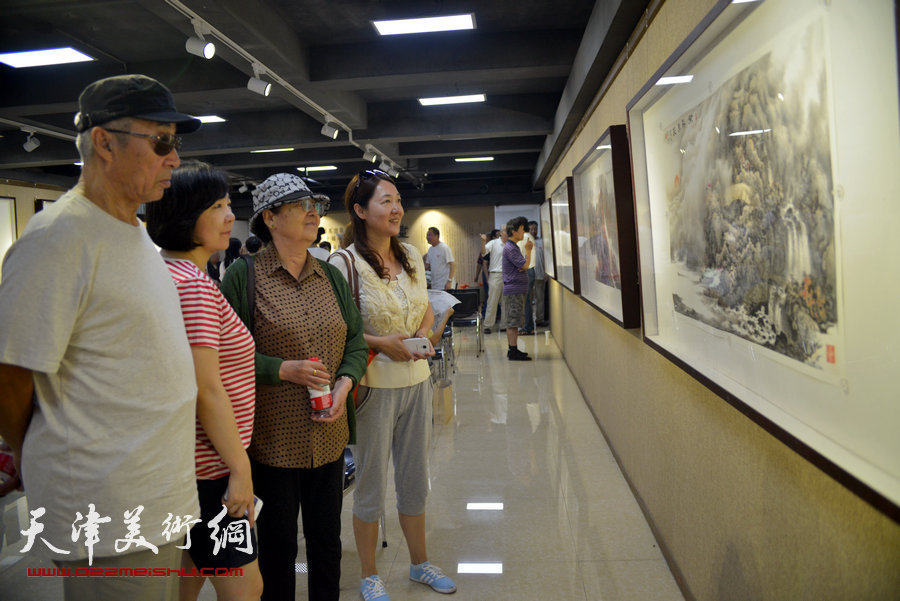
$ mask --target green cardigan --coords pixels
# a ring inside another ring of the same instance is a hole
[[[320,262],[332,287],[343,317],[347,325],[347,334],[343,359],[335,377],[348,376],[355,386],[365,373],[368,359],[368,347],[364,338],[362,318],[354,300],[348,284],[339,270],[326,262],[313,258]],[[230,265],[223,277],[221,291],[245,325],[249,324],[249,303],[247,293],[248,268],[245,261],[239,259]],[[283,359],[262,354],[257,352],[255,356],[255,369],[257,384],[279,386],[282,382],[278,375]],[[349,430],[349,444],[356,444],[356,424],[355,407],[351,391],[348,395],[346,406]]]

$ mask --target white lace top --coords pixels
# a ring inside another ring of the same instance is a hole
[[[410,337],[415,334],[428,308],[428,300],[423,259],[412,245],[403,244],[410,263],[415,271],[415,277],[411,277],[402,269],[396,280],[381,279],[352,245],[347,250],[353,252],[360,283],[360,311],[363,317],[365,333],[378,336],[400,333]],[[380,352],[369,365],[366,374],[360,384],[377,388],[398,388],[415,385],[431,376],[426,360],[396,362]],[[347,277],[347,264],[335,252],[328,260]]]

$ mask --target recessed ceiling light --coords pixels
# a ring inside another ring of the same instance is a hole
[[[454,160],[457,162],[476,162],[493,161],[495,157],[491,156],[485,157],[469,157],[455,158]]]
[[[328,171],[337,170],[337,167],[333,165],[325,165],[321,166],[297,167],[297,170],[302,171],[310,172],[319,171]]]
[[[484,102],[486,98],[484,94],[474,94],[472,95],[465,95],[442,97],[420,98],[418,100],[422,106],[428,106],[465,103]]]
[[[216,123],[225,122],[226,120],[216,115],[206,115],[202,116],[197,116],[195,117],[203,123]]]
[[[600,145],[596,147],[596,150],[611,150],[612,146],[610,145]]]
[[[281,152],[286,152],[296,150],[293,148],[276,148],[272,149],[262,149],[249,151],[252,153],[258,153]]]
[[[474,15],[471,13],[458,15],[424,18],[376,21],[372,22],[380,35],[394,35],[461,30],[470,30],[475,28]]]
[[[655,85],[670,85],[684,83],[688,83],[692,81],[694,75],[687,75],[683,76],[676,76],[662,77],[657,81]]]
[[[8,53],[4,53],[0,54],[0,62],[4,63],[14,68],[24,68],[29,67],[92,61],[96,59],[78,51],[70,47]]]

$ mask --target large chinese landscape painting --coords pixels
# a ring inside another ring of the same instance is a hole
[[[726,81],[707,98],[660,131],[665,165],[674,167],[666,175],[670,256],[677,269],[673,292],[674,307],[678,313],[763,346],[792,359],[820,369],[834,364],[838,314],[836,251],[828,82],[825,60],[823,27],[819,22],[788,47],[775,48]]]

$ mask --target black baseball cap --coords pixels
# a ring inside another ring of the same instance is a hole
[[[176,123],[176,133],[189,133],[197,130],[201,124],[200,120],[176,110],[173,96],[169,89],[155,79],[140,74],[130,74],[105,78],[92,83],[83,90],[79,98],[79,112],[75,114],[74,122],[76,129],[79,133],[96,126],[124,117],[133,117],[161,123]]]

